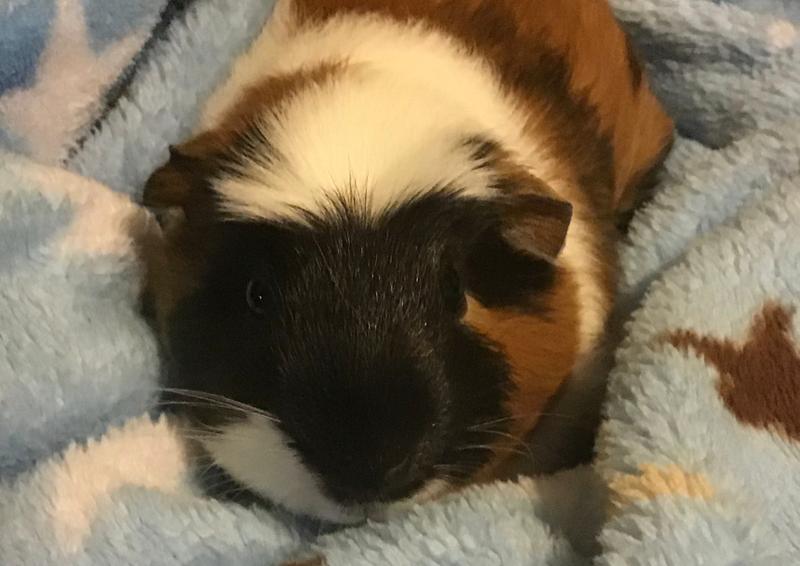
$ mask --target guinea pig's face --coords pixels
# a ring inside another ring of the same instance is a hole
[[[171,361],[169,387],[182,392],[200,392],[215,403],[185,405],[210,457],[236,481],[289,509],[334,521],[359,520],[378,505],[429,495],[445,486],[462,484],[495,455],[491,448],[510,420],[507,399],[513,392],[509,363],[499,345],[467,323],[468,297],[488,307],[536,308],[535,294],[552,283],[552,261],[521,250],[509,240],[507,218],[525,202],[497,203],[465,198],[452,188],[426,191],[375,216],[366,215],[346,199],[298,221],[236,219],[219,213],[212,204],[179,230],[195,270],[194,282],[167,316],[164,331]]]

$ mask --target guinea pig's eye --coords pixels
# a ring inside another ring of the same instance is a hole
[[[466,299],[460,277],[454,268],[448,267],[445,271],[442,283],[443,289],[444,303],[449,312],[460,315],[466,310]]]
[[[249,309],[254,313],[258,315],[263,315],[265,311],[265,286],[264,282],[258,279],[253,279],[248,282],[246,289],[246,298]]]

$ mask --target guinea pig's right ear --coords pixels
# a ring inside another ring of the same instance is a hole
[[[466,291],[488,307],[524,307],[538,291],[545,290],[553,283],[556,271],[556,262],[565,244],[572,217],[572,205],[564,200],[545,183],[522,169],[507,168],[498,174],[496,187],[498,194],[492,201],[485,204],[486,210],[483,221],[471,229],[462,270]]]
[[[491,179],[490,187],[495,193],[490,205],[495,226],[506,243],[517,250],[554,263],[565,243],[573,212],[572,205],[546,183],[520,164],[500,143],[483,136],[473,136],[466,140],[465,145],[469,149],[476,168],[487,171]]]
[[[171,208],[181,208],[188,220],[197,216],[200,211],[207,208],[211,202],[211,195],[208,179],[213,173],[215,161],[222,150],[220,137],[214,131],[200,135],[178,146],[169,146],[169,161],[152,173],[145,185],[142,201],[145,206],[162,209]]]
[[[563,201],[544,199],[534,196],[516,196],[501,202],[499,217],[483,227],[473,235],[467,249],[461,269],[466,291],[488,307],[504,307],[525,306],[537,292],[547,289],[554,281],[556,270],[556,260],[564,244],[571,214],[571,206]]]
[[[552,263],[556,260],[564,246],[572,217],[572,204],[550,194],[529,193],[510,196],[500,200],[499,207],[501,211],[500,232],[508,245],[520,251]]]

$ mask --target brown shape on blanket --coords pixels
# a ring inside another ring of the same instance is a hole
[[[765,303],[761,312],[755,316],[745,343],[738,344],[730,340],[701,335],[685,329],[667,335],[667,342],[684,351],[693,350],[709,364],[717,368],[720,378],[717,388],[727,408],[741,422],[755,427],[777,431],[796,441],[800,441],[800,354],[791,334],[791,324],[794,313],[793,309],[773,302]]]
[[[310,559],[301,561],[288,563],[285,563],[281,566],[326,566],[326,562],[324,558],[319,556]]]

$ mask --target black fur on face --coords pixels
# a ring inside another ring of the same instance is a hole
[[[389,211],[376,219],[353,212],[352,204],[338,203],[322,216],[309,216],[304,223],[220,220],[205,225],[202,245],[205,268],[197,290],[182,301],[170,320],[168,341],[172,359],[169,386],[221,395],[271,413],[305,465],[320,478],[323,489],[337,502],[345,504],[395,500],[409,495],[435,476],[457,481],[466,479],[492,455],[485,447],[494,441],[507,423],[504,402],[511,391],[507,362],[494,345],[460,321],[466,308],[465,293],[470,291],[485,304],[506,304],[550,282],[550,264],[513,249],[501,239],[498,215],[490,203],[467,200],[447,191],[435,191]],[[186,409],[205,424],[237,415]]]

